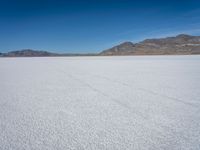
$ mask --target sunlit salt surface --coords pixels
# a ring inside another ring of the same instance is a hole
[[[83,149],[88,150],[102,149],[115,150],[154,150],[158,149],[175,150],[200,150],[200,56],[135,56],[131,57],[60,57],[38,58],[0,58],[0,150],[62,150],[66,149],[81,150]]]

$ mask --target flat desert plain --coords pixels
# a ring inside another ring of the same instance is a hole
[[[120,57],[71,57],[3,58],[0,59],[0,149],[3,150],[99,150],[163,150],[200,150],[200,56],[122,56]]]

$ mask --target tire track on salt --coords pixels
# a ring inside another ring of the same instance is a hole
[[[156,122],[152,120],[148,117],[144,116],[141,112],[135,111],[133,108],[117,99],[110,96],[110,95],[103,92],[96,88],[95,88],[86,82],[85,82],[82,80],[68,73],[67,73],[63,70],[58,70],[61,72],[67,76],[67,77],[72,79],[91,89],[95,92],[109,99],[113,102],[117,104],[123,108],[134,114],[135,114],[142,118],[146,123],[147,120],[147,122],[152,124],[156,127],[160,127],[166,131],[170,133],[172,133],[178,135],[184,140],[187,141],[188,139],[186,137],[179,135],[180,134],[173,129],[167,126]],[[162,132],[160,130],[156,130],[156,132],[160,133],[161,136],[162,134]],[[127,86],[126,83],[121,83],[122,84],[126,86],[130,87],[127,83]],[[111,82],[115,82],[119,83],[121,82],[113,81],[115,80],[111,81],[110,79]],[[153,130],[155,130],[154,128]]]
[[[118,81],[119,80],[114,80],[104,76],[94,75],[92,75],[98,77],[96,78],[101,78],[107,80],[111,82],[115,82],[124,86],[131,88],[135,88],[135,90],[143,91],[144,92],[148,93],[152,95],[155,95],[165,98],[181,103],[183,103],[183,104],[197,108],[199,108],[199,106],[196,106],[198,105],[192,103],[186,102],[177,98],[176,98],[162,94],[160,94],[156,92],[150,90],[146,90],[148,89],[138,87],[138,88],[133,87],[126,83]]]

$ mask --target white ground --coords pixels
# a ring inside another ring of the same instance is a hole
[[[40,58],[4,58],[0,59],[0,150],[49,150],[80,149],[93,150],[97,149],[119,150],[123,150],[127,149],[132,150],[155,150],[159,149],[174,150],[200,150],[200,56],[136,56],[134,57],[86,57]]]

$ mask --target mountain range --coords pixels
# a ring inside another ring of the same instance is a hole
[[[100,53],[100,55],[173,55],[196,54],[200,54],[200,36],[194,36],[183,34],[181,34],[174,37],[161,38],[157,39],[147,39],[141,42],[135,44],[131,42],[125,42],[119,45],[113,47],[109,49],[105,50]]]
[[[2,57],[35,57],[66,56],[103,56],[124,55],[185,55],[200,54],[200,36],[194,36],[183,34],[181,34],[174,37],[170,37],[153,39],[147,39],[143,41],[136,43],[129,42],[125,42],[111,48],[95,54],[93,53],[82,54],[66,53],[61,54],[49,52],[47,51],[40,51],[28,49],[21,50],[8,52],[9,53],[0,53],[1,58]]]

